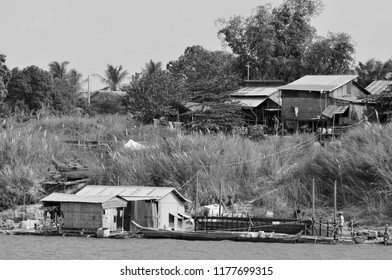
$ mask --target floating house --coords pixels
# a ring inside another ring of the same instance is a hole
[[[51,219],[61,220],[62,227],[73,229],[84,229],[95,230],[102,227],[107,228],[113,231],[121,228],[126,231],[135,231],[138,229],[131,223],[134,221],[140,225],[147,227],[158,228],[166,228],[181,229],[185,227],[185,219],[190,218],[185,213],[185,203],[190,201],[180,194],[175,188],[161,187],[117,186],[110,186],[88,185],[75,194],[64,194],[54,193],[46,197],[41,200],[46,210],[51,214]]]
[[[279,87],[285,85],[285,81],[275,80],[249,80],[244,82],[244,86],[230,95],[234,101],[238,102],[241,105],[246,117],[246,121],[251,124],[261,124],[269,127],[273,125],[273,116],[280,118],[280,114],[282,103]]]
[[[292,132],[301,130],[311,132],[324,127],[346,126],[356,123],[364,118],[364,114],[366,109],[366,105],[363,98],[371,93],[356,82],[357,75],[307,75],[289,84],[280,87],[282,100],[282,108],[281,119],[287,129]]]
[[[175,188],[163,187],[122,186],[109,186],[89,185],[84,188],[75,194],[77,196],[117,196],[128,202],[124,213],[124,230],[129,231],[135,231],[136,227],[130,222],[134,221],[143,226],[157,228],[169,228],[180,229],[184,227],[185,213],[185,203],[190,201],[180,194]]]
[[[50,218],[58,223],[62,229],[69,229],[91,231],[95,231],[100,228],[106,228],[115,231],[123,227],[124,221],[124,210],[127,205],[127,201],[118,197],[112,195],[108,196],[89,196],[69,194],[59,193],[53,193],[41,200],[46,211],[51,216]]]

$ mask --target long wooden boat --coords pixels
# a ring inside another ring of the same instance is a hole
[[[295,235],[274,233],[266,233],[262,234],[254,232],[242,232],[220,231],[203,232],[201,231],[184,231],[168,230],[151,228],[142,226],[133,221],[132,222],[139,230],[139,232],[143,234],[145,238],[165,238],[176,239],[189,240],[212,241],[217,241],[228,240],[240,242],[255,242],[278,243],[295,243],[299,241],[301,237],[302,231]]]

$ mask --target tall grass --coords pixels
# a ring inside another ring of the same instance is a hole
[[[47,117],[21,124],[8,120],[7,129],[0,131],[0,190],[1,194],[0,207],[5,208],[24,201],[35,202],[44,195],[40,185],[47,175],[52,158],[62,161],[76,160],[92,169],[94,175],[92,179],[94,184],[165,186],[175,187],[192,201],[195,197],[196,186],[198,187],[200,204],[218,202],[221,187],[224,199],[230,196],[241,201],[253,200],[260,209],[271,209],[277,213],[287,214],[295,208],[311,208],[313,179],[316,186],[317,207],[329,208],[333,206],[333,188],[336,180],[338,187],[338,208],[357,207],[369,212],[392,216],[392,206],[389,199],[392,194],[392,127],[388,125],[381,127],[377,125],[353,129],[345,134],[337,141],[321,146],[315,142],[314,135],[295,135],[287,137],[268,137],[264,140],[256,142],[235,135],[213,134],[209,135],[180,133],[172,130],[150,126],[138,126],[131,118],[113,115],[90,118],[66,117]],[[63,144],[62,140],[85,140],[110,141],[116,145],[107,151],[83,150]],[[129,151],[122,145],[129,139],[141,142],[150,148],[138,151]]]

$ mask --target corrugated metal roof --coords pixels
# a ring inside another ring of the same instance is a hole
[[[374,81],[369,85],[365,88],[373,95],[374,94],[379,94],[383,91],[388,88],[388,86],[392,85],[392,81],[388,80],[377,80],[379,81]]]
[[[245,98],[233,97],[234,101],[238,101],[240,105],[248,107],[252,107],[253,108],[258,106],[262,103],[267,99],[267,97],[261,98]]]
[[[164,197],[171,192],[174,192],[178,197],[184,201],[191,202],[180,194],[175,188],[165,187],[156,187],[134,186],[106,186],[88,185],[75,194],[77,195],[98,196],[108,196],[108,195],[124,197],[135,197],[149,199],[156,199],[158,200]]]
[[[333,99],[341,100],[346,101],[352,103],[365,103],[363,99],[358,99],[357,97],[353,96],[350,97],[348,96],[344,97],[334,97]]]
[[[357,78],[357,75],[307,75],[287,85],[277,88],[283,90],[299,90],[320,91],[322,90],[327,92],[332,91],[352,81]]]
[[[324,115],[330,118],[331,118],[336,114],[342,114],[347,110],[349,106],[342,106],[330,105],[321,113]]]
[[[238,90],[231,94],[230,95],[234,97],[235,96],[244,96],[248,97],[255,96],[267,96],[267,97],[279,91],[276,87],[263,87],[251,86],[247,86],[249,87],[244,87]]]
[[[94,203],[103,203],[113,198],[115,196],[93,196],[79,195],[71,194],[57,193],[53,193],[48,196],[42,199],[41,198],[41,202],[73,202]]]

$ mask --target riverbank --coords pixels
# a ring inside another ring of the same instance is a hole
[[[352,220],[364,225],[383,226],[392,216],[392,202],[387,198],[392,186],[392,150],[390,146],[392,139],[392,127],[375,125],[354,128],[343,134],[339,140],[321,145],[317,141],[315,135],[303,134],[281,137],[272,136],[256,142],[236,135],[188,133],[163,127],[137,126],[128,116],[100,116],[95,118],[54,117],[31,120],[25,123],[10,122],[6,129],[0,130],[0,137],[4,140],[0,144],[0,190],[2,197],[0,208],[4,210],[16,205],[37,203],[48,192],[42,184],[52,167],[52,158],[60,162],[72,161],[89,168],[92,185],[134,185],[175,187],[187,198],[194,201],[196,185],[199,184],[199,205],[217,204],[220,194],[219,189],[222,184],[222,197],[225,203],[231,200],[241,206],[252,200],[252,215],[264,215],[272,211],[276,217],[289,217],[295,209],[301,209],[305,216],[310,217],[312,201],[312,186],[315,185],[315,194],[316,217],[333,221],[333,185],[337,183],[337,208],[345,213],[346,222]],[[68,144],[64,140],[103,141],[110,143],[107,150]],[[136,151],[123,146],[129,139],[145,143],[148,148]],[[59,185],[57,191],[67,191],[67,185]]]

